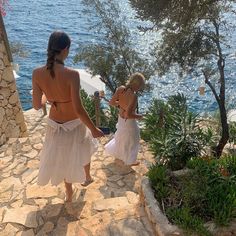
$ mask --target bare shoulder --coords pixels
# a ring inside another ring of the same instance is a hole
[[[37,73],[36,74],[41,72],[45,70],[46,68],[46,66],[42,66],[35,68],[33,71],[33,73]]]
[[[71,78],[75,78],[79,79],[80,73],[79,75],[79,71],[72,68],[66,67],[65,70],[66,68],[66,73],[68,73],[69,74]]]
[[[38,79],[36,78],[40,77],[41,74],[46,70],[46,66],[42,66],[35,68],[33,71],[33,79]]]
[[[122,85],[123,86],[119,86],[116,91],[118,93],[120,93],[124,91],[126,87]]]
[[[124,90],[126,87],[123,85],[122,85],[118,87],[117,90]]]
[[[67,79],[67,81],[73,85],[75,85],[79,84],[80,80],[80,76],[79,71],[76,70],[71,68],[66,67],[65,70],[66,75]]]

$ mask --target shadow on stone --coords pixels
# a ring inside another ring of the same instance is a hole
[[[123,165],[123,164],[115,162],[106,165],[106,169],[108,169],[112,172],[111,176],[110,172],[104,171],[104,175],[106,176],[106,181],[104,181],[104,185],[100,186],[99,190],[104,197],[104,198],[108,198],[119,197],[125,196],[127,191],[134,191],[134,188],[136,179],[135,172],[131,167]]]
[[[30,227],[34,229],[34,235],[41,236],[50,235],[54,236],[78,235],[78,232],[85,230],[79,225],[78,220],[85,205],[85,202],[75,201],[71,203],[67,203],[49,204],[38,210],[33,212],[29,212],[26,218],[24,226],[25,224],[29,227],[30,221],[34,227]],[[82,233],[81,233],[81,235],[87,235]]]

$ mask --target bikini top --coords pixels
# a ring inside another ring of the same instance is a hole
[[[48,99],[48,103],[57,110],[58,106],[57,108],[57,104],[63,103],[61,104],[65,103],[69,103],[73,101],[72,100],[64,101],[49,101]]]

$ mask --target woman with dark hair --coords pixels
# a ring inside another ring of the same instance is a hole
[[[73,192],[72,187],[73,182],[85,182],[81,185],[85,186],[92,182],[92,178],[90,174],[90,163],[92,154],[97,150],[97,144],[95,138],[103,136],[103,132],[94,125],[84,108],[80,96],[80,76],[78,71],[72,69],[64,66],[64,60],[68,57],[71,41],[68,35],[64,32],[56,31],[51,34],[48,44],[48,56],[46,65],[34,70],[32,75],[33,97],[33,107],[37,110],[43,107],[47,102],[51,104],[46,135],[40,158],[40,166],[38,180],[38,185],[46,185],[51,180],[52,185],[59,185],[64,179],[66,191],[66,201],[72,201],[72,196]]]

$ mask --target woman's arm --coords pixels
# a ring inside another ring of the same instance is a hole
[[[135,95],[133,95],[130,100],[129,105],[126,112],[126,118],[129,119],[141,119],[143,116],[139,114],[138,114],[135,112],[137,104],[137,96]]]
[[[81,120],[91,131],[94,138],[103,136],[104,135],[103,132],[94,125],[84,107],[81,100],[80,93],[80,80],[79,73],[75,72],[78,74],[73,78],[72,77],[71,88],[71,95],[73,107],[76,113]]]
[[[33,108],[37,110],[41,109],[46,103],[47,101],[47,99],[45,95],[40,88],[36,80],[37,76],[36,77],[36,73],[37,72],[33,71],[32,80],[32,87],[33,91],[32,98],[33,96],[32,102]]]

